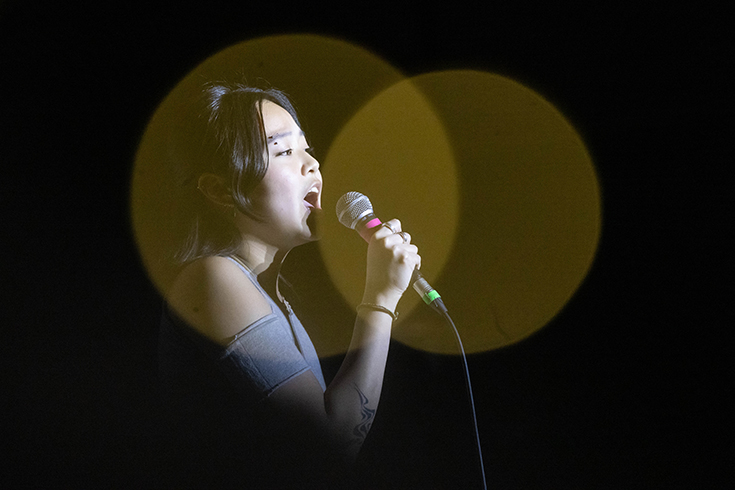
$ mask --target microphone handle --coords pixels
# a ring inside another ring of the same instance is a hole
[[[411,281],[413,288],[419,295],[425,303],[440,313],[447,313],[448,311],[439,294],[428,282],[421,274],[418,268],[414,269]]]

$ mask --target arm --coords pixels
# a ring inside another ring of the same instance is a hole
[[[303,438],[310,441],[309,432],[315,431],[324,442],[343,459],[351,462],[355,459],[372,423],[381,393],[393,319],[385,312],[362,308],[358,312],[349,349],[337,374],[323,395],[315,377],[310,373],[305,373],[280,388],[269,397],[268,402],[296,427],[302,428]],[[368,247],[368,268],[363,303],[379,304],[394,312],[399,299],[408,286],[413,269],[421,263],[415,245],[404,244],[401,237],[392,233],[386,228],[381,228],[372,237]],[[393,229],[400,230],[400,222],[392,220]]]

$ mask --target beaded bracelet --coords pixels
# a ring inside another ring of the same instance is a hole
[[[359,305],[355,308],[359,311],[362,308],[366,308],[386,313],[392,317],[393,321],[396,321],[398,317],[398,313],[392,311],[387,308],[380,305],[368,303],[363,303]]]

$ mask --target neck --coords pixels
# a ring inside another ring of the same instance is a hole
[[[237,254],[257,277],[258,281],[261,285],[272,298],[280,300],[280,294],[278,290],[278,278],[281,268],[283,262],[288,253],[265,243],[251,236],[245,236],[241,246]]]

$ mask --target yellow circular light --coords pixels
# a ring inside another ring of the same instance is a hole
[[[601,206],[599,185],[592,161],[579,134],[555,107],[529,88],[502,76],[474,71],[449,71],[426,74],[411,80],[429,99],[447,130],[460,174],[461,211],[455,246],[444,272],[434,284],[441,293],[461,334],[466,352],[481,352],[511,344],[527,337],[541,328],[560,312],[584,280],[594,259],[601,231]],[[438,353],[457,353],[451,334],[427,326],[423,315],[395,330],[396,337],[414,347]],[[434,235],[441,235],[445,230],[435,228]],[[434,189],[443,189],[442,183],[435,183]]]

